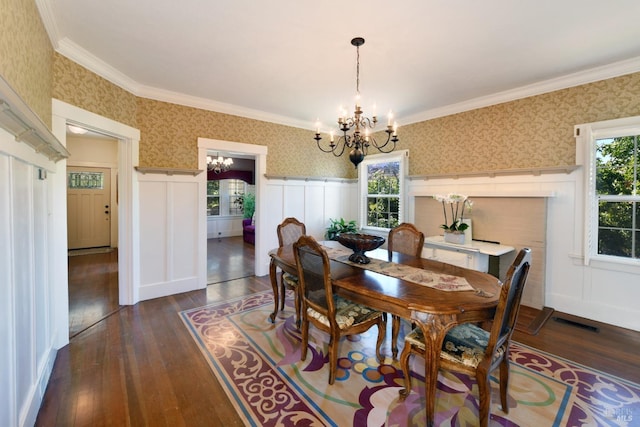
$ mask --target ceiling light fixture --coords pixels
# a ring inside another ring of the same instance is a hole
[[[68,130],[72,133],[75,134],[84,134],[88,132],[86,129],[77,126],[71,125],[67,125]]]
[[[338,119],[339,130],[343,133],[335,142],[333,132],[330,132],[330,141],[328,145],[321,146],[320,122],[316,122],[316,128],[315,139],[320,150],[327,153],[331,152],[337,157],[341,156],[344,152],[346,148],[350,148],[349,158],[356,168],[368,153],[368,148],[372,146],[381,152],[388,153],[394,150],[398,140],[397,131],[397,123],[393,122],[393,116],[391,112],[389,113],[387,126],[385,130],[387,134],[386,141],[380,145],[373,136],[369,134],[369,130],[374,128],[378,121],[375,112],[371,119],[363,115],[363,111],[360,104],[359,75],[360,64],[359,57],[359,47],[363,45],[365,41],[363,37],[356,37],[351,40],[351,44],[356,47],[357,54],[356,81],[356,101],[354,117],[346,117],[347,112],[341,107],[340,117]],[[349,134],[353,127],[353,134]]]
[[[221,156],[215,157],[211,156],[207,156],[207,169],[217,174],[228,171],[233,163],[233,158],[228,158],[225,159]]]

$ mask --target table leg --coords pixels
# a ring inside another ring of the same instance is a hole
[[[277,268],[276,264],[272,258],[270,262],[270,269],[269,267],[270,275],[270,279],[274,296],[274,305],[275,305],[273,313],[269,316],[272,323],[275,323],[275,318],[277,314],[279,307],[279,292],[277,280]]]
[[[424,357],[425,367],[425,389],[426,411],[426,426],[434,426],[435,404],[440,356],[442,345],[447,332],[456,322],[455,315],[439,315],[435,314],[419,313],[413,318],[422,330],[425,338],[425,353]]]

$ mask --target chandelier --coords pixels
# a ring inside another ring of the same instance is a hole
[[[221,156],[215,157],[211,156],[207,156],[207,169],[217,174],[228,171],[233,163],[233,158],[228,158],[225,159]]]
[[[341,156],[346,148],[350,148],[349,157],[355,168],[367,155],[370,145],[384,153],[388,153],[394,150],[398,141],[397,130],[397,123],[392,123],[393,115],[389,113],[386,131],[386,141],[379,143],[369,131],[374,129],[378,121],[375,115],[370,118],[363,116],[363,111],[360,105],[359,76],[359,47],[363,45],[365,41],[361,36],[351,39],[351,44],[356,47],[357,56],[356,79],[356,103],[353,117],[346,117],[347,111],[342,109],[338,121],[339,131],[343,133],[335,140],[333,132],[331,132],[329,144],[321,144],[320,123],[316,123],[315,139],[320,150],[327,153],[331,152],[337,157]]]

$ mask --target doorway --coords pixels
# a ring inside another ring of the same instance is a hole
[[[255,175],[255,218],[254,275],[261,276],[268,274],[269,257],[266,248],[267,243],[264,239],[264,215],[266,206],[265,197],[267,191],[266,170],[267,154],[268,150],[266,146],[202,138],[198,138],[198,163],[200,169],[206,170],[207,158],[207,153],[211,151],[232,153],[236,155],[254,159]],[[206,276],[207,264],[207,220],[206,209],[202,208],[200,215],[201,227],[203,231],[199,237],[199,246],[202,250],[201,270]],[[201,200],[204,207],[206,198],[206,174],[200,174],[201,192]]]
[[[252,221],[255,207],[255,160],[254,156],[236,152],[209,151],[207,155],[207,191],[206,195],[207,227],[207,284],[229,281],[254,275],[255,253],[254,242],[243,233],[245,221]],[[229,160],[231,165],[223,170],[209,167],[209,160],[222,158]]]
[[[67,125],[66,143],[70,156],[67,161],[66,179],[67,189],[67,212],[68,262],[69,338],[74,337],[120,309],[118,282],[118,230],[117,211],[118,139],[77,126]]]

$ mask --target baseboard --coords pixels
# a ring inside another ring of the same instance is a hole
[[[142,301],[176,294],[206,288],[206,278],[200,281],[198,277],[191,277],[173,281],[154,283],[155,284],[144,285],[140,287],[139,296],[139,300]]]
[[[38,377],[30,391],[27,401],[23,407],[25,409],[20,414],[19,426],[31,426],[35,425],[38,413],[49,381],[52,373],[57,353],[57,350],[52,347],[49,351],[47,357],[43,358],[43,362],[39,370],[40,375]]]

